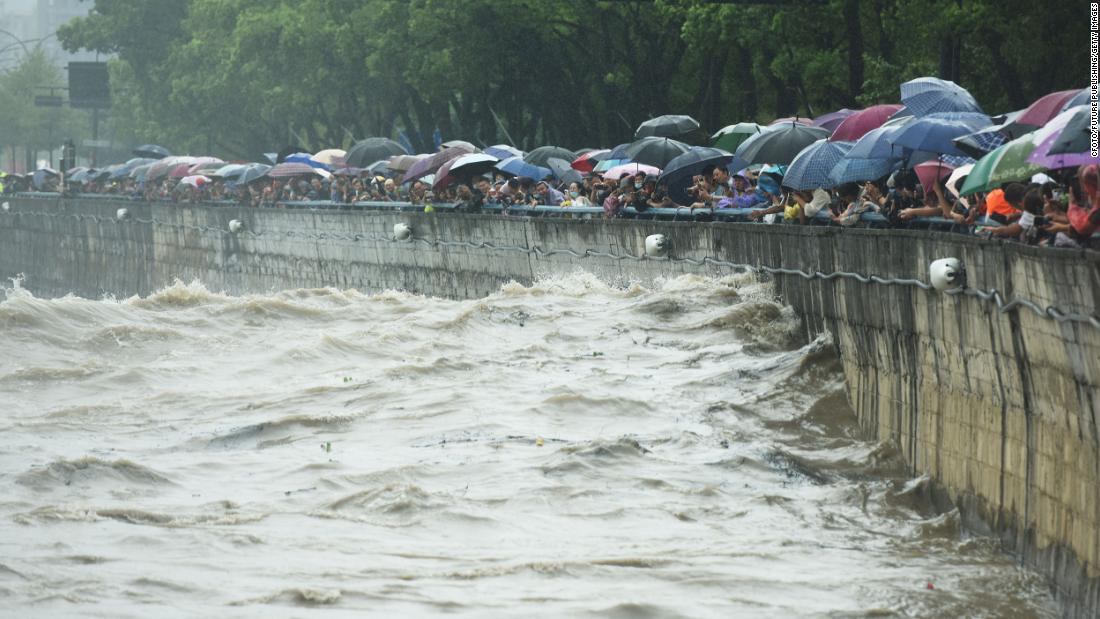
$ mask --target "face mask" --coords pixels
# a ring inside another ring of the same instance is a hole
[[[641,189],[643,184],[635,182],[637,183],[634,183],[634,188],[637,189]]]
[[[575,198],[579,196],[579,192],[575,191],[570,191],[570,193],[571,197]]]

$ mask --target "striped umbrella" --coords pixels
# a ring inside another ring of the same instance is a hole
[[[283,162],[273,167],[266,172],[266,175],[273,178],[286,178],[304,175],[309,175],[316,174],[318,169],[304,163],[296,162]]]
[[[832,142],[823,137],[805,148],[792,160],[783,178],[782,184],[788,188],[799,190],[826,189],[835,186],[829,174],[836,165],[848,153],[852,146],[852,142]]]

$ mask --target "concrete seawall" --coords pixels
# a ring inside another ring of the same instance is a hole
[[[492,215],[366,211],[264,209],[156,204],[126,201],[7,198],[11,210],[0,211],[0,278],[24,274],[24,286],[38,295],[78,294],[85,296],[146,294],[178,279],[201,279],[209,289],[240,293],[332,285],[370,291],[392,288],[445,297],[468,298],[490,294],[511,280],[527,284],[542,275],[585,269],[611,282],[644,281],[685,273],[722,274],[730,269],[703,258],[826,273],[843,270],[884,277],[927,279],[928,263],[952,255],[965,263],[972,286],[1086,315],[1100,315],[1100,254],[1042,249],[923,231],[867,230],[745,224],[507,217]],[[844,368],[850,401],[867,436],[894,443],[914,472],[936,479],[940,498],[957,506],[969,527],[998,534],[1007,549],[1052,578],[1069,616],[1093,617],[1100,607],[1100,329],[1082,322],[1058,322],[1024,309],[1003,312],[974,296],[940,294],[913,287],[862,283],[853,279],[808,279],[795,275],[774,275],[776,293],[803,318],[807,335],[831,331]],[[671,239],[673,257],[693,260],[639,260],[646,235],[660,232]],[[410,223],[419,241],[392,242],[394,223]],[[245,230],[235,235],[227,231],[230,220],[244,221]],[[117,208],[128,208],[129,218],[116,221]]]

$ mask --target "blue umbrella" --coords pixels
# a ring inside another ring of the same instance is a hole
[[[852,182],[875,180],[883,177],[889,174],[899,166],[901,162],[897,159],[873,159],[844,157],[837,163],[829,173],[829,178],[837,185]]]
[[[540,180],[548,176],[552,176],[552,171],[548,168],[535,165],[526,162],[520,157],[510,157],[501,161],[494,166],[498,170],[515,177],[525,177],[537,180]]]
[[[836,165],[852,148],[853,142],[833,142],[823,138],[804,148],[791,162],[782,181],[783,186],[797,190],[827,189],[835,185],[828,175]]]
[[[847,156],[856,159],[883,159],[900,158],[905,155],[904,148],[893,144],[891,138],[903,128],[897,125],[891,126],[884,125],[869,132],[856,141]]]
[[[916,116],[923,116],[938,112],[973,112],[982,113],[982,109],[968,91],[957,84],[953,82],[933,77],[922,77],[904,83],[900,86],[901,100],[909,112]]]
[[[607,154],[603,156],[601,160],[625,160],[629,161],[629,156],[626,151],[631,145],[631,143],[624,143],[616,146]]]
[[[987,115],[983,113],[969,112],[938,112],[925,115],[924,118],[929,118],[948,121],[959,122],[971,127],[975,130],[984,129],[994,124],[993,120]]]
[[[1009,138],[996,127],[992,127],[956,138],[954,142],[957,148],[962,152],[974,157],[981,157],[1007,142]]]
[[[600,161],[598,163],[593,169],[594,172],[605,172],[617,166],[632,162],[629,158],[615,159],[617,158],[608,158]]]
[[[887,139],[895,145],[914,150],[953,155],[965,154],[957,148],[953,140],[973,132],[971,127],[960,121],[941,120],[927,117],[919,118],[903,127]]]
[[[502,160],[517,156],[522,157],[525,153],[521,150],[512,146],[503,144],[486,147],[483,152]]]
[[[311,153],[296,153],[289,155],[284,158],[283,163],[300,163],[308,165],[311,167],[331,171],[331,167],[326,164],[313,160]]]

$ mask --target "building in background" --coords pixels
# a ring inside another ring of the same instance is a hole
[[[63,49],[56,36],[57,28],[75,18],[87,15],[93,6],[93,2],[77,0],[0,0],[0,74],[19,65],[26,54],[40,47],[60,70],[60,82],[55,86],[66,87],[67,78],[65,68],[71,61],[92,61],[98,59],[94,52],[69,53]],[[0,169],[12,171],[22,171],[35,165],[57,164],[60,150],[61,135],[54,135],[56,142],[53,150],[26,149],[27,153],[16,153],[18,145],[0,144]]]

